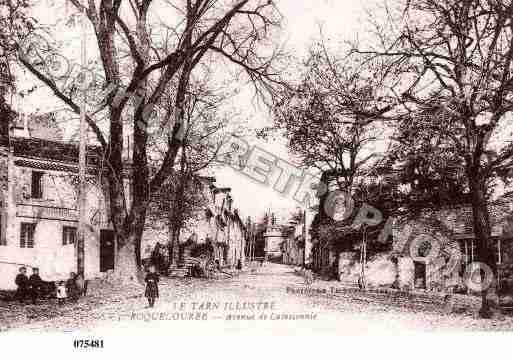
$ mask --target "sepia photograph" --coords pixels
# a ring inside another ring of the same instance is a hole
[[[175,346],[178,335],[209,335],[334,336],[345,338],[371,335],[471,335],[484,332],[498,336],[513,331],[513,0],[0,0],[0,346],[50,335],[74,352],[98,352],[114,345],[109,335],[143,338],[154,333]]]

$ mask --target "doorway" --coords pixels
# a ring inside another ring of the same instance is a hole
[[[115,241],[114,232],[111,230],[100,230],[100,272],[105,272],[114,269]]]
[[[418,261],[414,261],[414,288],[419,289],[426,289],[426,264],[423,262]]]

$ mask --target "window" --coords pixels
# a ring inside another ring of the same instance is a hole
[[[76,239],[77,231],[76,227],[63,226],[63,230],[62,243],[64,245],[74,244]]]
[[[32,223],[21,223],[20,234],[20,248],[34,248],[34,236],[36,224]]]
[[[33,198],[40,199],[43,197],[42,186],[42,181],[44,173],[42,172],[37,171],[33,171],[32,173],[31,192],[31,197]]]

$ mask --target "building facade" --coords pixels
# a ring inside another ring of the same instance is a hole
[[[283,241],[282,248],[283,255],[282,260],[284,264],[300,266],[298,265],[304,265],[305,246],[305,242],[303,236],[303,230],[302,226],[294,225],[296,226],[291,226],[289,230],[285,230],[286,235]]]
[[[473,291],[468,281],[470,277],[468,270],[475,267],[468,265],[478,261],[472,218],[471,206],[460,205],[435,211],[425,211],[414,218],[393,220],[392,230],[386,244],[387,250],[373,251],[372,255],[364,253],[365,258],[363,260],[361,241],[356,242],[354,248],[338,253],[338,277],[340,281],[354,285],[361,284],[363,276],[365,284],[371,287],[392,287],[404,290],[418,289],[422,290],[448,292],[464,292]],[[493,278],[492,285],[505,289],[513,290],[513,233],[507,229],[512,226],[506,222],[504,214],[509,210],[501,206],[489,206],[492,229],[492,239],[495,243],[495,251],[499,278]],[[369,247],[376,243],[368,242]]]
[[[3,126],[0,135],[0,274],[0,289],[15,289],[14,279],[20,267],[39,268],[43,281],[67,280],[70,272],[77,272],[78,198],[78,144],[58,140],[60,135],[57,128],[44,123],[41,127],[51,130],[39,130],[38,126],[31,128],[28,121],[18,121],[14,127]],[[99,147],[89,146],[87,152],[86,217],[84,243],[84,274],[87,279],[103,276],[106,272],[115,268],[116,241],[110,219],[108,197],[108,184],[102,174],[102,153]],[[246,231],[238,210],[234,207],[230,188],[217,188],[212,177],[203,177],[201,188],[207,204],[202,210],[201,219],[197,225],[184,232],[183,242],[191,238],[201,242],[207,241],[212,244],[214,257],[224,266],[235,266],[239,260],[245,262]],[[141,245],[142,256],[144,259],[158,241],[162,245],[168,244],[169,236],[163,229],[167,227],[163,222],[156,230],[144,230]],[[124,182],[128,205],[130,203],[130,183],[127,175]],[[42,121],[50,121],[44,117]]]
[[[76,247],[78,224],[78,146],[73,144],[30,137],[11,132],[10,136],[4,132],[0,146],[0,226],[1,230],[0,239],[0,289],[15,289],[14,278],[20,266],[38,267],[43,280],[53,281],[68,278],[70,271],[77,272]],[[88,173],[87,178],[85,250],[85,278],[99,277],[101,273],[114,268],[115,252],[115,243],[112,228],[109,222],[108,205],[104,190],[106,186],[98,170],[100,157],[99,149],[90,147],[87,155]]]
[[[264,248],[265,255],[265,259],[271,261],[282,261],[282,245],[284,238],[282,232],[282,226],[272,223],[266,227],[266,230],[263,235],[265,242],[265,250]]]
[[[215,185],[215,178],[211,177],[200,177],[201,185],[201,190],[205,200],[204,208],[200,209],[199,221],[190,228],[186,229],[181,240],[182,243],[191,239],[194,242],[199,244],[208,243],[212,246],[212,255],[214,259],[218,261],[221,266],[236,266],[239,260],[245,261],[245,252],[247,232],[239,211],[234,205],[234,200],[231,195],[231,188],[219,187]]]

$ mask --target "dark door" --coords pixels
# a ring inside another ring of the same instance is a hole
[[[424,262],[414,261],[414,284],[415,288],[427,289],[426,288],[426,265]]]
[[[105,272],[108,270],[114,269],[114,256],[115,252],[114,241],[114,232],[110,230],[100,230],[100,271]]]

